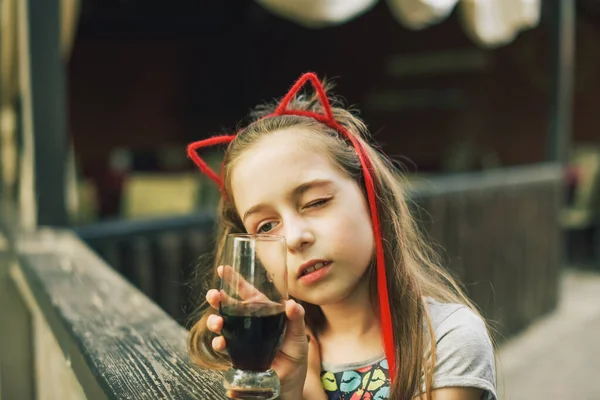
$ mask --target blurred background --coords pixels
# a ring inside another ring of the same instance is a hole
[[[181,0],[0,0],[0,193],[11,229],[34,232],[44,227],[71,231],[110,267],[180,324],[185,325],[199,293],[189,286],[199,256],[210,257],[214,216],[219,194],[213,183],[199,173],[184,151],[187,143],[237,129],[253,106],[282,96],[302,72],[312,71],[336,84],[335,92],[359,110],[382,149],[406,169],[415,214],[425,232],[438,246],[450,270],[464,282],[467,291],[498,331],[501,392],[506,399],[600,399],[600,290],[600,112],[596,109],[600,88],[600,2],[593,0],[237,0],[205,2]],[[218,168],[222,148],[202,154]],[[5,377],[0,388],[10,394]]]

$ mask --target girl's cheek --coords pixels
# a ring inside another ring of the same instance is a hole
[[[288,281],[288,292],[289,296],[302,300],[301,295],[301,293],[299,293],[296,286],[294,282],[290,281]]]

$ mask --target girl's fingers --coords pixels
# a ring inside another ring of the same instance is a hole
[[[230,296],[223,290],[220,291],[215,289],[212,289],[207,292],[206,296],[206,300],[213,309],[218,310],[220,305],[236,306],[240,301]]]
[[[288,319],[284,341],[280,350],[282,352],[288,356],[286,357],[301,363],[306,363],[306,359],[308,352],[308,343],[304,320],[304,308],[299,304],[292,300],[288,300],[286,303],[286,315]]]
[[[285,311],[288,319],[293,321],[298,320],[305,321],[303,320],[305,312],[304,308],[293,300],[287,300],[285,303]],[[306,329],[303,323],[301,328],[303,329],[302,334],[306,337]]]
[[[269,300],[265,295],[249,283],[230,266],[218,266],[217,271],[219,276],[237,295],[241,300],[250,301],[264,301],[268,302]]]
[[[218,315],[214,314],[208,317],[207,322],[207,328],[212,332],[217,333],[215,334],[220,334],[223,327],[223,318]]]
[[[212,341],[212,346],[214,350],[218,352],[222,352],[225,350],[226,346],[225,340],[223,336],[216,336]]]
[[[223,327],[223,318],[217,314],[213,314],[208,317],[207,322],[207,328],[212,332],[220,335]],[[226,347],[226,342],[223,336],[218,336],[212,339],[212,346],[214,350],[221,353],[225,353]]]
[[[209,305],[213,308],[217,310],[219,309],[219,304],[221,300],[221,296],[219,291],[215,289],[212,289],[208,291],[206,295],[206,299]]]

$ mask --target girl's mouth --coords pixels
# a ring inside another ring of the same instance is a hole
[[[330,261],[317,261],[317,262],[304,263],[300,270],[298,279],[302,282],[306,284],[310,284],[315,282],[319,280],[325,276],[329,272],[331,263]]]

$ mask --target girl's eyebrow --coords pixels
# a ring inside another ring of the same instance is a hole
[[[315,179],[301,184],[292,190],[291,197],[299,197],[309,190],[318,187],[325,187],[330,185],[333,183],[331,180],[323,179]]]
[[[307,191],[316,187],[325,187],[331,185],[333,182],[327,179],[315,179],[310,181],[303,183],[294,188],[291,193],[291,198],[297,198],[303,195]],[[262,209],[268,206],[264,203],[258,203],[247,210],[243,215],[242,221],[245,221],[251,214],[256,213]]]

